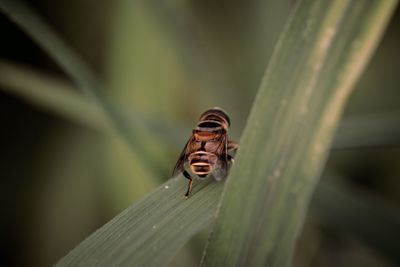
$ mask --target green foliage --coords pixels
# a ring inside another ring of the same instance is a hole
[[[321,1],[300,1],[294,9],[277,45],[253,106],[240,142],[241,148],[227,183],[217,183],[210,179],[195,182],[192,197],[185,201],[183,197],[188,182],[182,177],[168,180],[139,202],[132,205],[91,235],[58,262],[55,266],[165,266],[190,239],[217,219],[202,262],[203,266],[288,266],[296,238],[301,228],[312,194],[325,163],[338,122],[347,98],[380,39],[396,2],[391,0],[371,2],[365,1]],[[245,93],[237,83],[248,89],[249,77],[235,70],[234,64],[221,64],[231,58],[230,54],[245,48],[259,58],[257,51],[268,52],[268,48],[262,46],[265,36],[258,36],[260,50],[252,51],[251,43],[241,47],[232,41],[229,51],[219,58],[209,56],[220,49],[208,44],[204,50],[192,57],[192,48],[202,42],[185,41],[188,29],[175,27],[189,20],[193,25],[198,22],[195,16],[180,17],[174,15],[172,7],[164,3],[162,16],[154,16],[149,10],[159,6],[152,2],[119,3],[114,35],[109,58],[109,86],[113,88],[114,98],[105,95],[103,86],[79,58],[29,6],[18,0],[0,0],[1,9],[50,56],[54,59],[73,80],[82,93],[76,92],[70,85],[4,61],[0,62],[0,82],[7,90],[40,108],[98,130],[114,133],[117,140],[124,140],[122,148],[110,141],[109,160],[124,161],[125,170],[118,169],[112,176],[111,185],[126,171],[132,182],[127,183],[140,195],[165,177],[169,157],[158,148],[167,142],[175,150],[187,137],[178,123],[167,124],[161,120],[171,118],[183,91],[182,99],[187,100],[186,91],[172,88],[177,84],[165,86],[165,80],[172,79],[183,84],[183,68],[189,68],[188,73],[196,85],[209,86],[214,90],[223,84],[220,93],[226,100],[230,94],[238,107],[234,112],[243,113],[242,97]],[[346,119],[339,129],[332,148],[347,148],[396,144],[399,127],[398,116],[373,117],[369,116]],[[337,221],[341,229],[350,229],[394,259],[392,240],[385,242],[378,241],[386,232],[373,236],[367,231],[356,231],[360,221],[345,222],[347,214],[358,208],[363,219],[376,215],[375,211],[361,206],[351,196],[330,191],[323,187],[317,193],[315,208],[317,215]],[[179,17],[173,26],[175,39],[169,42],[160,28],[164,18]],[[181,3],[180,10],[186,14],[202,12],[202,4]],[[368,225],[370,230],[377,225],[382,228],[396,229],[398,218],[390,215],[387,222]],[[170,67],[169,63],[182,50],[185,57],[182,69]],[[348,210],[342,210],[334,206],[328,215],[323,212],[340,202],[349,203]],[[125,37],[131,30],[144,38],[142,43]],[[167,71],[159,76],[152,62],[158,60]],[[221,38],[210,26],[205,32],[216,42]],[[213,102],[217,93],[204,93],[206,105]],[[201,14],[204,21],[215,19],[212,14]],[[258,28],[252,34],[261,34],[264,24],[263,20]],[[121,99],[127,101],[129,110],[120,107]],[[156,115],[138,111],[147,109],[157,110]],[[133,159],[123,156],[127,146]],[[236,11],[228,10],[225,15],[234,17]],[[232,28],[224,19],[220,27]],[[231,33],[228,39],[245,38]],[[247,53],[243,53],[241,62],[245,61]],[[191,92],[199,98],[195,87]],[[134,24],[135,20],[148,22]],[[269,30],[277,26],[268,24]],[[278,9],[287,6],[286,1]]]
[[[354,84],[374,50],[394,7],[395,1],[370,2],[366,1],[300,1],[296,7],[276,48],[254,104],[241,140],[241,150],[224,190],[215,225],[203,261],[203,266],[289,266],[295,241],[304,219],[311,196],[325,162],[335,128],[345,102]]]
[[[184,199],[183,195],[187,187],[187,182],[181,177],[169,180],[159,187],[143,200],[137,204],[127,209],[97,231],[84,241],[59,262],[56,266],[133,266],[162,266],[169,262],[183,245],[195,234],[206,227],[212,221],[222,189],[223,183],[215,183],[209,179],[195,183],[192,196],[188,200]]]
[[[108,125],[104,117],[96,106],[76,92],[72,86],[54,78],[39,73],[9,62],[2,61],[0,64],[0,72],[3,74],[0,78],[0,82],[3,86],[2,89],[10,92],[24,99],[29,103],[33,105],[68,119],[72,121],[94,129],[104,130]]]
[[[134,153],[140,153],[142,156],[137,158],[144,165],[148,167],[147,169],[150,173],[157,169],[157,164],[152,163],[153,156],[149,154],[149,150],[143,146],[144,142],[139,142],[140,139],[145,140],[144,136],[149,132],[139,126],[133,131],[124,120],[115,107],[105,95],[103,86],[88,67],[84,64],[71,48],[58,37],[47,24],[46,25],[30,6],[18,0],[14,1],[2,0],[0,3],[3,11],[18,25],[61,66],[66,73],[77,83],[78,87],[93,103],[99,107],[99,111],[110,126],[121,139],[127,143],[128,147],[132,149]]]

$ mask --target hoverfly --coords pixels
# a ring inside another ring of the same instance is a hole
[[[193,179],[187,170],[189,168],[192,173],[197,175],[199,179],[204,178],[210,174],[218,181],[226,177],[229,169],[233,162],[233,157],[227,152],[236,152],[239,146],[236,142],[228,140],[228,129],[230,125],[230,120],[227,114],[221,109],[215,107],[204,112],[200,117],[200,119],[181,153],[173,171],[173,177],[181,173],[189,180],[188,189],[184,196],[188,198],[191,192]]]

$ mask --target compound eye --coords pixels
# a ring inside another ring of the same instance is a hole
[[[222,126],[220,124],[216,122],[212,122],[208,121],[209,122],[203,122],[198,125],[199,127],[204,128],[213,128]]]

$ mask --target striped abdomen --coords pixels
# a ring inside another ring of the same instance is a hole
[[[189,162],[191,170],[194,173],[200,177],[204,177],[211,173],[213,169],[213,167],[217,161],[217,156],[211,153],[203,151],[197,151],[199,152],[192,153],[189,157]]]

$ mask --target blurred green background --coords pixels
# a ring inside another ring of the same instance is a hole
[[[98,76],[106,88],[105,93],[132,129],[149,156],[143,158],[142,151],[129,149],[122,138],[110,130],[96,108],[83,97],[75,85],[52,59],[4,15],[0,14],[0,28],[3,37],[0,46],[0,99],[1,215],[0,266],[50,266],[87,236],[129,205],[143,197],[164,180],[168,179],[176,160],[198,117],[205,109],[215,106],[223,107],[230,115],[232,123],[231,138],[238,140],[272,50],[295,1],[194,1],[186,0],[164,1],[150,1],[35,0],[30,2],[47,23],[70,45]],[[350,100],[337,138],[305,226],[297,246],[293,266],[398,266],[400,262],[400,245],[392,240],[399,236],[400,180],[400,65],[398,49],[400,45],[400,14],[398,8],[377,51]],[[207,230],[192,240],[177,256],[170,266],[197,266],[202,252]]]

